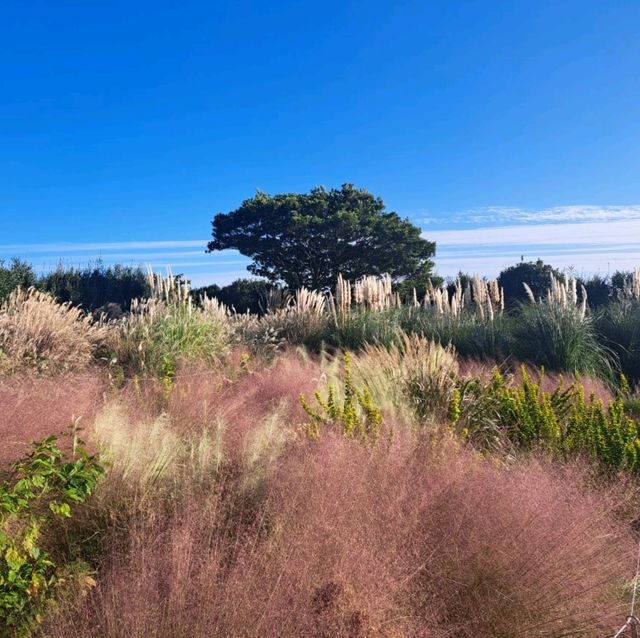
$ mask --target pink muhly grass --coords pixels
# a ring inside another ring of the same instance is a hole
[[[22,375],[0,378],[0,452],[0,468],[5,465],[14,461],[28,451],[30,442],[50,435],[68,432],[70,427],[75,423],[81,429],[80,436],[84,438],[82,431],[89,427],[95,414],[102,404],[102,394],[105,388],[105,382],[98,372],[82,372],[50,377]]]
[[[302,359],[293,352],[280,357],[270,366],[257,371],[249,370],[234,380],[224,379],[220,374],[190,373],[186,370],[178,375],[170,397],[167,412],[172,422],[181,430],[212,426],[217,418],[224,426],[224,452],[234,456],[240,452],[247,438],[262,420],[277,411],[285,427],[296,426],[303,423],[306,417],[299,400],[301,394],[312,395],[319,383],[321,372],[318,363]]]
[[[287,450],[258,491],[247,492],[235,477],[228,477],[215,488],[177,499],[169,517],[153,516],[144,524],[131,530],[128,544],[115,549],[98,579],[99,586],[66,617],[59,618],[48,636],[156,637],[165,636],[398,637],[442,638],[453,635],[466,637],[598,635],[611,630],[624,616],[628,600],[620,601],[620,587],[633,577],[635,546],[626,527],[613,515],[618,502],[613,491],[588,486],[580,467],[559,468],[536,460],[500,468],[452,445],[417,447],[409,437],[396,432],[393,442],[382,440],[373,448],[329,434]]]

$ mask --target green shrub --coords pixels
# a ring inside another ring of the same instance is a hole
[[[305,430],[310,439],[319,437],[321,427],[329,425],[339,426],[343,436],[349,438],[358,437],[364,442],[374,441],[378,438],[382,417],[381,411],[373,402],[368,388],[358,389],[353,382],[350,366],[351,361],[349,353],[344,354],[344,378],[342,391],[338,393],[330,383],[325,398],[319,391],[314,394],[320,409],[315,409],[305,401],[304,395],[300,397],[301,406],[312,420],[305,425]]]
[[[565,457],[577,454],[591,458],[603,469],[614,471],[626,469],[636,471],[640,470],[640,429],[637,421],[626,413],[622,396],[618,396],[606,406],[592,394],[586,401],[583,388],[577,381],[565,388],[561,382],[551,393],[542,389],[543,375],[535,382],[522,367],[520,385],[512,385],[496,370],[490,383],[483,385],[477,380],[459,382],[459,393],[453,396],[450,410],[451,420],[466,438],[478,446],[488,450],[528,450],[542,448],[553,454]]]
[[[618,397],[605,408],[601,402],[592,396],[585,402],[584,392],[580,390],[571,411],[564,435],[563,447],[566,452],[578,451],[584,453],[607,469],[612,470],[629,469],[637,472],[640,468],[640,430],[638,422],[626,414],[622,397]]]
[[[72,517],[72,505],[83,502],[92,492],[103,470],[95,458],[80,448],[75,449],[76,461],[65,462],[61,452],[56,445],[56,439],[52,436],[34,444],[32,452],[13,466],[11,476],[7,481],[0,483],[0,622],[6,629],[0,629],[0,635],[6,636],[23,634],[38,624],[44,602],[52,595],[54,585],[60,580],[66,566],[57,566],[40,544],[42,533],[55,517]]]

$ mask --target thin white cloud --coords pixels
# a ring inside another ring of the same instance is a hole
[[[450,217],[455,223],[490,224],[513,223],[565,223],[611,221],[626,221],[640,219],[640,205],[607,206],[589,205],[566,205],[537,209],[525,209],[516,207],[494,206],[475,208],[455,214]]]
[[[570,269],[580,275],[589,275],[597,273],[605,275],[612,273],[617,270],[628,271],[633,269],[640,264],[640,250],[635,253],[621,255],[614,252],[607,255],[601,255],[596,258],[590,253],[563,255],[559,255],[543,253],[530,254],[527,259],[539,258],[561,270]],[[436,272],[443,276],[454,276],[460,271],[483,276],[495,277],[505,268],[520,261],[519,257],[500,254],[497,255],[474,257],[467,256],[449,255],[436,259]]]
[[[165,248],[185,248],[200,247],[204,253],[208,240],[168,240],[166,241],[133,241],[111,242],[79,243],[64,242],[33,244],[10,244],[0,245],[0,253],[58,253],[81,252],[105,252],[115,250],[153,250]]]
[[[231,271],[223,273],[218,272],[196,273],[189,273],[188,276],[191,282],[191,287],[197,287],[210,285],[214,283],[220,286],[227,285],[240,278],[253,278],[245,271]]]
[[[147,252],[135,253],[135,252],[88,254],[71,253],[67,255],[62,255],[53,253],[49,255],[38,254],[32,258],[41,261],[49,261],[66,263],[68,261],[75,261],[79,260],[86,263],[87,260],[94,261],[102,256],[103,260],[112,263],[116,261],[125,263],[136,262],[146,262],[150,260],[170,260],[175,258],[190,259],[209,259],[209,264],[213,258],[217,263],[234,264],[245,263],[246,260],[238,260],[239,255],[230,253],[224,254],[208,255],[203,251],[188,251],[162,252]]]
[[[640,218],[628,221],[550,224],[520,225],[451,230],[425,231],[422,236],[436,242],[438,246],[489,246],[524,245],[602,245],[618,246],[637,242],[640,246]]]
[[[640,264],[640,223],[640,219],[571,223],[535,224],[434,231],[427,231],[422,234],[427,238],[436,241],[437,252],[435,261],[438,271],[445,276],[453,275],[460,270],[494,277],[505,267],[519,261],[521,255],[527,260],[540,258],[560,268],[573,268],[582,273],[605,273],[617,270],[628,270]]]

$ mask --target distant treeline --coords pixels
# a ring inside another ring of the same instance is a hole
[[[69,302],[90,312],[106,308],[110,304],[115,304],[125,311],[129,310],[132,299],[148,297],[151,291],[145,270],[141,267],[119,265],[107,266],[100,262],[80,268],[71,266],[60,265],[54,270],[45,274],[37,274],[31,265],[22,259],[15,258],[7,262],[0,261],[0,302],[8,297],[13,290],[19,287],[26,289],[32,287],[51,293],[61,302]],[[204,294],[216,298],[239,313],[250,312],[260,314],[264,312],[266,295],[272,285],[262,280],[239,279],[226,286],[212,285],[195,289],[191,293],[197,298]]]
[[[14,258],[8,263],[0,262],[0,300],[7,298],[15,288],[20,287],[24,289],[32,287],[51,293],[61,302],[67,302],[91,312],[111,304],[116,304],[126,311],[130,306],[132,299],[148,296],[150,290],[145,271],[141,268],[121,265],[106,266],[100,262],[82,268],[61,265],[51,272],[38,275],[28,262]]]
[[[120,265],[107,266],[100,262],[80,268],[62,265],[49,273],[37,274],[28,262],[15,258],[7,262],[0,261],[0,301],[5,300],[16,287],[28,288],[33,287],[51,293],[61,302],[69,302],[90,312],[103,309],[110,304],[115,304],[126,312],[130,307],[131,299],[147,297],[151,292],[144,268]],[[509,307],[527,299],[523,283],[528,285],[536,297],[544,295],[549,285],[550,274],[562,279],[562,272],[540,260],[529,262],[523,261],[503,270],[498,277],[498,284],[504,288],[506,302]],[[276,285],[263,280],[241,278],[225,286],[214,285],[193,289],[192,293],[197,300],[203,293],[216,298],[239,313],[249,312],[259,314],[264,313],[266,296]],[[630,273],[617,271],[609,276],[595,275],[588,277],[577,277],[578,281],[587,291],[589,307],[596,308],[602,306],[618,297]],[[414,291],[406,289],[400,284],[398,288],[402,296],[410,299]],[[464,285],[471,278],[470,274],[460,272],[458,276]],[[433,278],[434,285],[443,284],[442,278]],[[417,290],[419,300],[424,296],[424,291]]]

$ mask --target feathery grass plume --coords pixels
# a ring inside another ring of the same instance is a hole
[[[391,276],[388,273],[380,276],[366,276],[362,277],[355,282],[354,289],[354,302],[363,308],[375,311],[379,311],[394,307],[398,307],[400,303],[400,299],[398,294],[393,292]]]
[[[471,289],[471,296],[476,309],[481,318],[485,318],[485,313],[488,320],[493,321],[496,314],[504,309],[504,293],[499,286],[497,280],[488,280],[475,276],[471,281],[470,285]]]
[[[291,295],[287,290],[280,288],[271,288],[267,291],[266,298],[266,311],[273,313],[289,306],[291,301]]]
[[[578,305],[579,299],[577,289],[577,280],[573,277],[568,277],[565,273],[564,281],[560,281],[555,277],[553,273],[550,273],[550,285],[547,291],[546,303],[552,306],[556,306],[562,308],[579,308],[581,318],[584,319],[586,315],[587,303],[587,292],[585,287],[581,284],[580,305]],[[522,283],[529,299],[533,303],[537,303],[530,288],[526,283]],[[538,303],[543,303],[542,297]]]
[[[459,277],[455,282],[453,294],[450,296],[446,288],[434,288],[429,282],[423,304],[425,308],[431,309],[440,315],[447,315],[453,317],[461,317],[464,311],[473,308],[482,320],[487,319],[492,321],[497,313],[501,312],[504,308],[504,294],[496,280],[487,281],[477,276],[468,283],[468,287],[464,291]]]
[[[29,369],[54,373],[82,369],[91,362],[93,352],[106,333],[106,329],[101,325],[93,323],[91,317],[69,303],[59,303],[50,295],[31,288],[25,291],[18,288],[11,293],[6,301],[0,305],[0,371],[4,370],[10,372]]]
[[[204,314],[220,322],[226,321],[231,314],[230,309],[225,304],[221,302],[215,297],[210,298],[205,294],[200,297],[200,305]]]
[[[354,378],[365,384],[370,391],[375,402],[401,420],[412,421],[415,417],[421,421],[427,419],[437,421],[446,416],[447,410],[455,384],[458,368],[455,352],[451,346],[444,347],[421,336],[403,332],[399,334],[397,343],[388,348],[381,345],[366,344],[361,352],[353,356],[352,367]]]
[[[535,304],[536,300],[533,292],[529,285],[527,283],[523,282],[523,286],[525,290],[525,292],[530,302],[530,303]]]
[[[302,288],[297,290],[294,298],[290,299],[286,307],[268,312],[259,319],[258,325],[261,329],[277,335],[293,345],[305,344],[312,348],[319,348],[328,325],[330,316],[327,311],[331,302],[327,301],[324,294],[318,291]]]
[[[169,267],[165,276],[155,273],[149,265],[147,268],[147,279],[149,287],[151,291],[151,298],[169,303],[173,303],[177,305],[185,305],[191,308],[192,302],[189,283],[174,276]]]
[[[296,291],[295,301],[292,306],[293,311],[302,315],[313,316],[318,317],[323,315],[326,309],[325,296],[320,292],[307,289],[303,287]]]
[[[335,290],[335,301],[336,311],[342,315],[347,313],[351,310],[352,294],[352,290],[350,282],[344,279],[342,275],[339,272]]]

